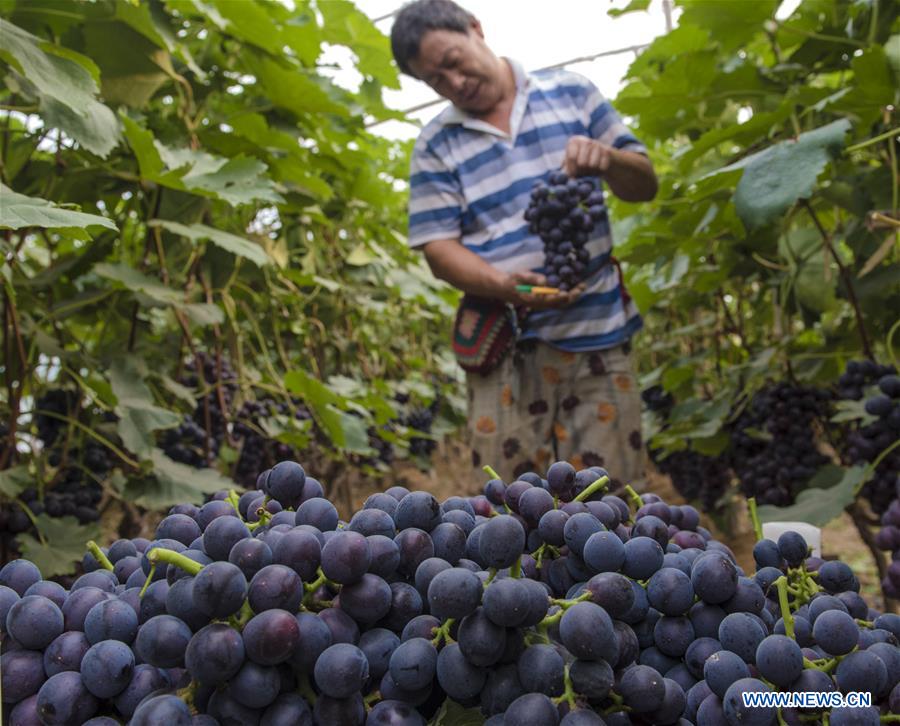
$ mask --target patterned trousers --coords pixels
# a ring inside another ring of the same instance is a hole
[[[542,342],[527,341],[518,345],[513,354],[507,355],[499,367],[487,375],[468,374],[468,430],[477,480],[484,480],[483,465],[490,464],[507,483],[526,471],[535,471],[543,475],[553,461],[566,460],[578,469],[596,465],[607,468],[614,483],[631,484],[638,492],[644,488],[645,462],[641,433],[641,402],[628,344],[613,349],[584,353],[565,352]]]

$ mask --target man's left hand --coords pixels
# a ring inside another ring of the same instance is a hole
[[[566,148],[562,169],[569,177],[594,176],[606,173],[614,162],[616,150],[612,147],[585,136],[574,136],[569,139]]]

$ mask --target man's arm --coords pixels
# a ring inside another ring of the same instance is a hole
[[[564,158],[563,169],[569,176],[601,175],[614,194],[625,201],[632,202],[650,201],[656,196],[658,185],[652,164],[646,156],[637,152],[617,149],[585,136],[575,136],[569,139]]]
[[[426,259],[434,275],[464,292],[478,296],[496,299],[533,309],[545,309],[563,307],[574,301],[584,289],[580,286],[569,292],[555,295],[541,295],[516,292],[515,286],[520,284],[545,285],[545,276],[529,271],[510,273],[502,272],[465,247],[456,238],[428,242],[423,248]]]

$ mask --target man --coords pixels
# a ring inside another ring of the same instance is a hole
[[[517,285],[545,285],[543,242],[524,219],[534,183],[562,169],[570,177],[599,177],[616,196],[634,202],[651,200],[658,189],[653,169],[641,145],[590,81],[566,70],[527,74],[517,62],[496,56],[486,44],[480,21],[450,0],[418,0],[403,7],[391,31],[392,52],[402,71],[424,82],[452,104],[425,126],[415,145],[411,162],[409,244],[422,250],[434,274],[469,295],[507,303],[526,313],[515,349],[487,374],[468,372],[469,422],[474,466],[491,465],[507,481],[527,470],[543,472],[552,460],[567,459],[577,468],[598,465],[608,469],[612,478],[633,483],[644,475],[640,424],[640,401],[630,356],[630,338],[641,326],[639,313],[623,287],[620,270],[611,255],[612,242],[606,214],[595,226],[586,245],[591,257],[582,283],[571,291],[548,295],[518,291]]]

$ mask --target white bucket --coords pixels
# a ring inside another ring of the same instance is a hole
[[[781,534],[788,531],[795,531],[803,537],[811,548],[811,555],[817,557],[821,557],[821,530],[820,528],[805,522],[767,522],[762,524],[763,536],[776,542]]]

